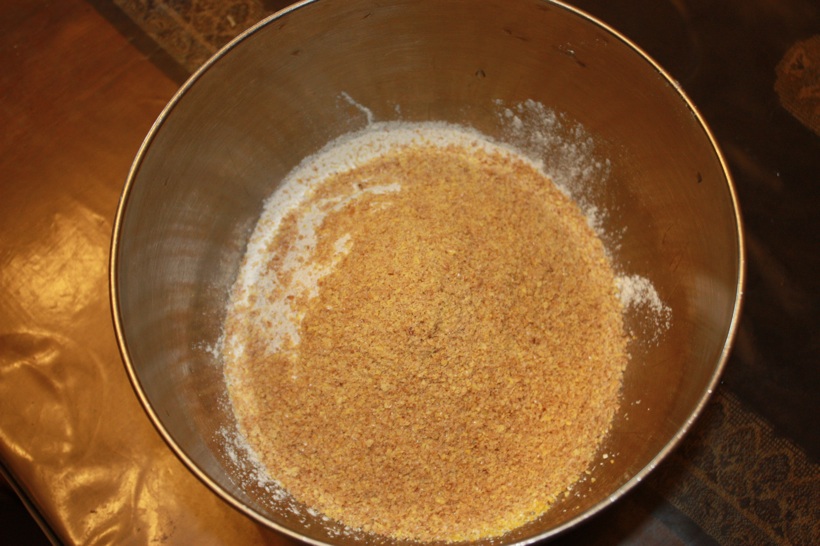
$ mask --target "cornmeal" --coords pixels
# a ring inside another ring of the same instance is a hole
[[[254,282],[237,283],[225,325],[224,361],[232,404],[240,428],[269,475],[298,500],[349,527],[401,539],[459,541],[498,536],[543,514],[590,466],[618,408],[622,375],[628,359],[621,308],[606,251],[579,208],[530,162],[504,149],[456,138],[451,144],[421,140],[394,145],[354,166],[327,174],[274,222],[275,235],[246,257],[245,267],[256,268]]]

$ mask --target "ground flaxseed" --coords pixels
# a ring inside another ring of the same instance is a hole
[[[398,145],[342,173],[329,174],[276,223],[276,235],[245,265],[261,271],[256,281],[238,285],[225,327],[225,365],[232,402],[239,426],[269,474],[301,502],[351,527],[402,539],[455,541],[497,536],[541,515],[590,465],[615,412],[628,354],[614,278],[602,245],[575,204],[530,164],[508,152],[472,143],[433,144]],[[306,219],[318,219],[308,229]]]

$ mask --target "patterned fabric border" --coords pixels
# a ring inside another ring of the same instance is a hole
[[[809,460],[802,450],[787,440],[777,436],[769,425],[747,409],[730,393],[718,391],[682,444],[650,478],[650,485],[721,544],[782,544],[805,545],[816,544],[820,534],[820,468]]]
[[[194,71],[234,37],[268,15],[292,3],[280,0],[233,0],[226,2],[215,0],[112,0],[115,4],[164,49],[169,55],[190,72]]]

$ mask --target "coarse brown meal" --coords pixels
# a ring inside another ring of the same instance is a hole
[[[266,293],[252,293],[248,286],[239,288],[225,325],[226,347],[244,347],[224,353],[232,405],[242,431],[269,474],[298,500],[349,527],[402,539],[459,541],[498,536],[539,516],[589,468],[618,406],[622,374],[627,362],[626,339],[613,274],[603,246],[576,205],[529,163],[513,155],[467,145],[429,145],[416,143],[392,149],[349,170],[328,176],[301,204],[283,217],[276,236],[267,248],[262,267],[284,278]],[[309,209],[323,211],[309,265],[321,270],[314,289],[288,293],[284,286],[301,283],[283,265],[288,250],[306,242],[297,224]],[[271,349],[271,331],[279,326],[265,317],[265,303],[290,305],[300,319],[296,333]]]

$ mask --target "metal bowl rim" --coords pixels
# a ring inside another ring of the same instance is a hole
[[[320,0],[301,0],[263,19],[240,34],[216,53],[189,77],[163,109],[140,146],[128,173],[114,219],[109,266],[109,292],[112,315],[118,347],[129,379],[143,409],[163,440],[190,471],[207,487],[235,509],[261,524],[297,540],[316,546],[337,546],[333,543],[314,539],[275,522],[245,504],[209,477],[177,443],[151,405],[129,354],[119,299],[118,264],[119,246],[130,194],[138,174],[141,163],[155,137],[176,106],[196,82],[231,50],[263,28],[288,14]],[[735,186],[724,156],[712,132],[696,107],[677,81],[641,48],[626,36],[597,18],[560,0],[540,0],[565,10],[601,29],[626,45],[646,61],[677,93],[705,133],[721,166],[730,196],[735,219],[738,255],[737,265],[738,275],[732,316],[719,360],[707,387],[686,422],[649,463],[609,496],[575,517],[560,525],[531,537],[508,543],[503,541],[503,535],[492,542],[514,546],[525,546],[563,533],[589,519],[615,502],[642,481],[669,453],[675,449],[700,415],[719,382],[737,332],[746,278],[746,261],[742,220]]]

